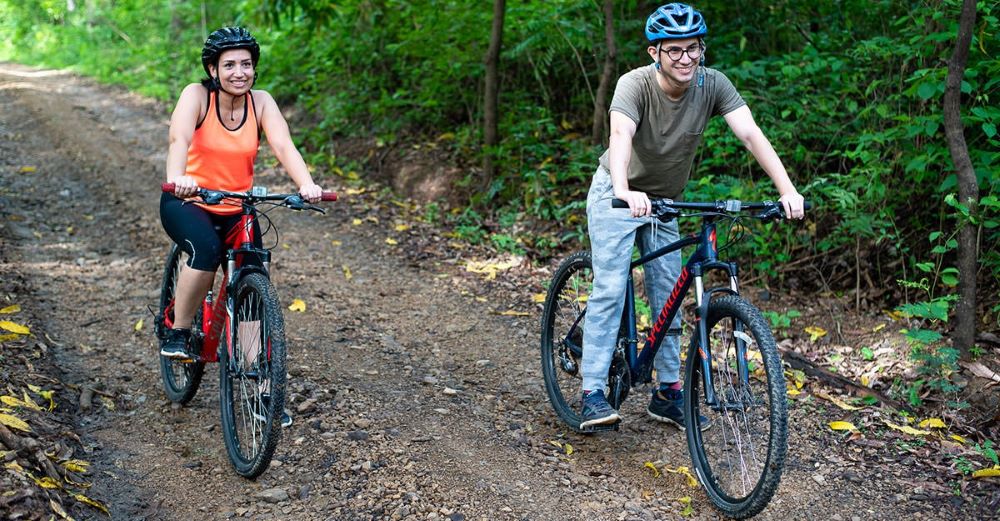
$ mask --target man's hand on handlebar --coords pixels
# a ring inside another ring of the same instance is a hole
[[[646,193],[637,191],[628,190],[620,192],[615,192],[615,197],[628,203],[632,218],[651,215],[651,203]]]
[[[793,192],[791,193],[782,195],[779,200],[785,211],[785,216],[790,219],[803,219],[805,214],[805,202],[803,196],[797,192]]]

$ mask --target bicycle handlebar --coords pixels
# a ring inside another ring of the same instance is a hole
[[[728,200],[708,202],[681,202],[668,199],[650,199],[652,215],[660,219],[672,219],[681,215],[680,210],[693,210],[726,213],[736,213],[742,211],[764,210],[752,217],[764,220],[773,220],[780,219],[785,217],[784,209],[780,202],[769,201],[759,202],[745,202],[738,200]],[[612,198],[612,208],[628,208],[628,202],[617,198]],[[811,202],[805,200],[803,209],[808,210],[812,208]]]
[[[233,192],[200,188],[194,193],[209,205],[220,204],[224,198],[232,198],[247,201],[251,204],[261,201],[282,201],[284,205],[294,209],[313,209],[323,212],[319,208],[309,205],[298,193],[286,194],[271,194],[261,193],[255,194],[253,190],[246,192]],[[335,201],[339,198],[337,193],[323,191],[321,197],[321,201]],[[173,194],[176,187],[175,183],[161,183],[161,191]]]

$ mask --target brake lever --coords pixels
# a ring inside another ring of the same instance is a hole
[[[308,203],[298,194],[287,197],[282,204],[290,209],[298,211],[305,210],[309,210],[316,211],[322,214],[326,214],[325,210],[317,206]]]

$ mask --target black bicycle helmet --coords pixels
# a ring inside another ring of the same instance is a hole
[[[211,33],[205,42],[202,53],[202,63],[206,72],[210,77],[209,65],[217,65],[218,60],[223,51],[235,49],[246,49],[250,52],[253,65],[256,68],[260,54],[260,48],[255,38],[243,27],[224,27]]]

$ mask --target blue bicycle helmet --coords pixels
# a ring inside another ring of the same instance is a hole
[[[651,43],[666,39],[681,39],[706,36],[707,28],[702,14],[690,6],[682,3],[670,3],[660,7],[648,18],[645,29],[646,36]]]

